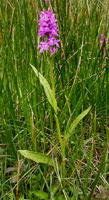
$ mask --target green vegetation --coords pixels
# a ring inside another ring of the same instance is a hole
[[[51,6],[56,16],[59,30],[60,46],[57,53],[50,58],[49,52],[44,52],[43,54],[39,54],[38,46],[40,38],[38,34],[38,21],[40,13],[48,8],[48,4],[43,0],[4,0],[0,2],[0,200],[13,200],[17,199],[22,200],[38,200],[42,199],[47,200],[78,200],[109,199],[108,182],[108,175],[109,165],[108,161],[109,141],[109,118],[108,113],[109,109],[108,100],[109,75],[108,68],[108,43],[103,42],[100,48],[100,38],[103,33],[108,40],[108,0],[90,0],[51,0]]]

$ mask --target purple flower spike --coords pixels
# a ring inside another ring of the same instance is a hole
[[[47,11],[41,12],[40,16],[39,23],[40,28],[38,32],[40,36],[40,37],[44,37],[44,42],[41,42],[39,46],[38,47],[40,48],[40,52],[41,54],[44,50],[48,50],[53,53],[56,52],[59,47],[59,46],[58,42],[61,40],[55,38],[59,36],[57,32],[58,32],[58,28],[56,22],[58,21],[55,18],[55,14],[50,9],[49,7]]]

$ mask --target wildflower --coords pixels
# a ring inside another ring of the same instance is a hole
[[[103,45],[104,42],[103,54],[107,53],[106,52],[107,39],[104,34],[101,34],[100,47],[101,49]]]
[[[106,39],[104,34],[101,34],[100,46],[101,48],[103,43],[105,40],[105,46],[107,42],[107,37]]]
[[[43,37],[44,39],[44,41],[39,43],[41,44],[38,47],[40,48],[40,52],[41,54],[44,50],[48,50],[52,53],[56,52],[58,50],[59,46],[58,42],[61,40],[55,38],[59,36],[60,35],[56,32],[58,32],[58,28],[56,22],[58,21],[55,18],[55,14],[50,9],[49,7],[47,11],[41,12],[39,21],[39,25],[40,27],[39,32],[38,32],[41,38]]]
[[[101,34],[101,41],[105,40],[104,39],[104,34]]]
[[[49,3],[49,0],[45,0],[45,2]]]

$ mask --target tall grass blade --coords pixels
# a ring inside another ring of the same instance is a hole
[[[107,146],[106,146],[102,159],[99,169],[94,182],[92,186],[91,192],[90,193],[88,197],[88,200],[91,200],[92,198],[93,193],[98,181],[100,174],[104,167],[105,157],[105,156],[107,152]]]

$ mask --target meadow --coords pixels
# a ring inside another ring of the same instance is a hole
[[[108,11],[109,5],[107,0],[52,0],[48,1],[40,0],[1,0],[0,3],[0,200],[65,200],[107,200],[109,197],[109,163],[108,159],[109,145],[109,90],[108,39]],[[59,46],[58,51],[51,56],[49,51],[39,52],[39,44],[41,39],[38,33],[40,27],[38,23],[41,11],[48,10],[49,6],[53,12],[57,20],[59,39]]]

